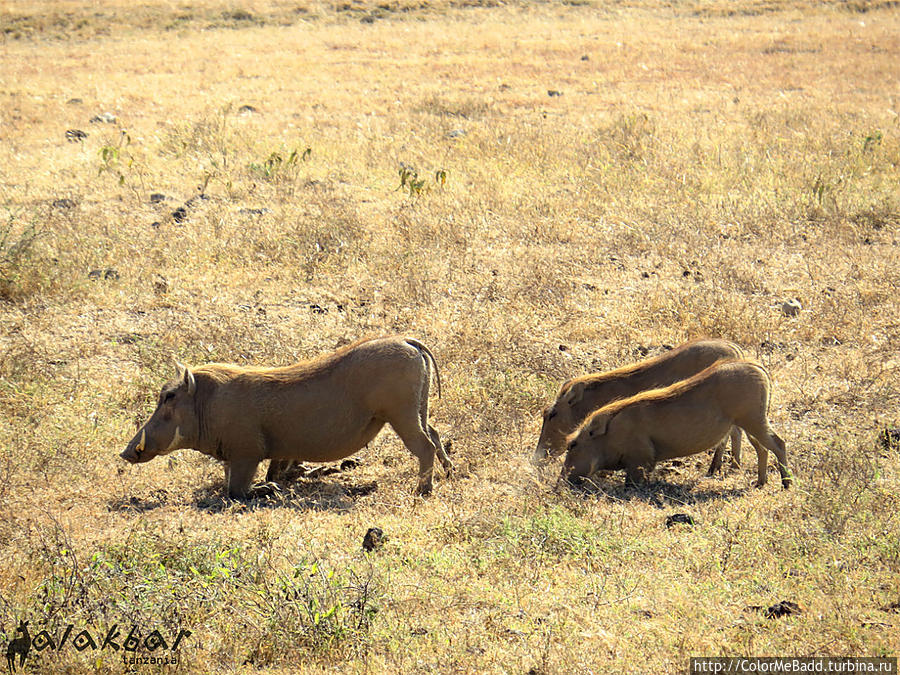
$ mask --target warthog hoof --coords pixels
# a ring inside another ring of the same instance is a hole
[[[255,486],[248,491],[247,499],[252,499],[270,497],[281,494],[282,492],[282,487],[277,483],[269,481]]]

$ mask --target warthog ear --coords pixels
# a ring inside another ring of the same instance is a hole
[[[607,414],[593,416],[589,424],[589,433],[591,437],[601,436],[605,434],[607,431],[608,424],[611,418],[611,416]]]
[[[585,388],[585,384],[582,382],[578,382],[569,387],[568,391],[564,395],[563,400],[567,405],[572,406],[578,403],[582,400]]]
[[[191,370],[186,366],[177,361],[175,363],[177,371],[177,377],[182,380],[182,383],[185,387],[188,394],[193,395],[196,389],[196,383],[195,378]]]

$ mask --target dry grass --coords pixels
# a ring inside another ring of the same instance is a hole
[[[22,617],[33,627],[139,625],[194,631],[180,653],[184,672],[685,672],[690,655],[897,655],[899,615],[881,609],[900,601],[900,462],[897,449],[880,446],[878,432],[899,423],[900,151],[897,92],[900,16],[880,3],[720,2],[668,3],[646,1],[599,6],[421,2],[363,24],[375,3],[254,3],[246,20],[222,2],[193,3],[191,11],[157,2],[127,13],[124,3],[20,2],[4,9],[0,80],[0,629],[8,639]],[[360,336],[396,332],[420,336],[436,353],[445,387],[432,415],[460,470],[427,500],[412,497],[416,463],[389,432],[361,453],[359,469],[294,484],[278,502],[241,504],[223,501],[221,467],[189,450],[134,468],[116,456],[148,413],[173,359],[278,365],[317,354]],[[703,478],[706,455],[659,468],[655,485],[628,493],[615,475],[598,495],[554,491],[555,467],[541,476],[528,464],[543,405],[566,376],[614,366],[700,334],[730,338],[763,361],[774,376],[773,425],[786,440],[797,488],[753,490],[754,462],[724,478]],[[123,671],[116,654],[67,651],[33,656],[31,670]],[[804,613],[772,621],[747,607],[798,602]],[[366,556],[360,539],[375,524],[390,537],[383,549]],[[400,163],[414,167],[422,187],[398,189]],[[697,526],[665,530],[665,517],[689,511]],[[781,315],[780,302],[796,296],[804,306],[798,318]],[[88,122],[103,111],[116,115],[116,123]],[[80,142],[67,142],[69,128],[89,134]]]

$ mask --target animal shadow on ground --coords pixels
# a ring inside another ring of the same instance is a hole
[[[635,486],[605,480],[601,473],[585,481],[582,486],[576,487],[569,484],[561,484],[561,489],[568,489],[585,497],[604,497],[611,501],[627,501],[638,500],[661,509],[679,505],[693,505],[702,504],[712,500],[729,500],[744,496],[752,488],[695,489],[696,482],[681,484],[670,483],[664,480],[654,480]]]
[[[169,502],[167,490],[159,489],[151,492],[149,496],[144,497],[138,496],[119,497],[109,502],[107,507],[109,511],[122,512],[142,513],[153,510]]]
[[[347,485],[337,481],[329,481],[314,478],[297,480],[297,482],[280,484],[280,488],[268,494],[251,498],[245,501],[236,500],[225,496],[225,484],[203,486],[194,491],[193,496],[194,507],[199,510],[211,513],[219,513],[237,508],[245,508],[249,510],[287,508],[299,511],[350,511],[355,505],[356,500],[374,492],[378,487],[377,481],[360,484]]]
[[[219,513],[237,508],[253,510],[265,508],[290,508],[300,511],[348,511],[353,508],[357,499],[370,494],[379,488],[376,481],[359,484],[349,484],[336,480],[324,480],[323,477],[356,467],[356,463],[349,464],[345,462],[340,467],[324,467],[296,472],[292,478],[278,484],[279,488],[264,496],[259,496],[243,501],[227,497],[225,482],[211,483],[195,489],[190,500],[195,509],[212,513]],[[107,510],[119,512],[144,513],[183,500],[164,489],[156,489],[147,496],[135,495],[118,497],[108,503]]]

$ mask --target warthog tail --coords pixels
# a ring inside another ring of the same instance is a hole
[[[438,397],[441,398],[441,382],[437,364],[434,356],[427,346],[413,338],[405,338],[406,343],[414,347],[427,356],[433,366],[434,373],[437,386]]]

